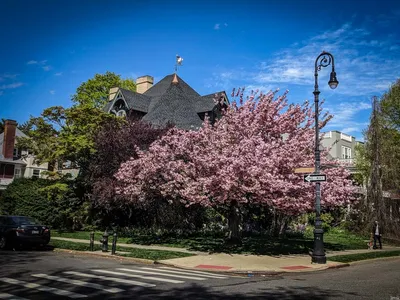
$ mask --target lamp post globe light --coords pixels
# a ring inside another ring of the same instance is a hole
[[[314,93],[315,111],[315,170],[314,174],[320,174],[320,163],[319,130],[319,96],[320,92],[318,88],[318,72],[324,67],[332,66],[332,70],[330,75],[330,79],[328,83],[331,89],[335,89],[339,83],[336,77],[334,62],[334,57],[329,53],[324,51],[316,58],[315,65],[315,74],[314,72],[315,80]],[[326,257],[323,242],[323,235],[322,222],[320,217],[321,203],[320,205],[321,197],[321,189],[320,182],[315,182],[315,207],[316,213],[314,233],[314,247],[312,255],[312,263],[325,264],[326,262]]]

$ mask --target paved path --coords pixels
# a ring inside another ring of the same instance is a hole
[[[151,250],[159,250],[170,251],[187,253],[199,255],[206,255],[209,253],[196,251],[191,251],[184,248],[171,247],[152,245],[127,244],[123,243],[117,243],[117,246],[121,247],[130,248],[148,249]],[[72,242],[89,244],[89,240],[79,239],[70,238],[56,237],[51,237],[52,240],[59,240],[68,241]],[[101,243],[97,241],[93,242],[97,245],[101,245]]]

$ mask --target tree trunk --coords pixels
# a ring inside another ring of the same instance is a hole
[[[231,204],[230,211],[228,217],[228,223],[229,231],[228,242],[231,243],[236,244],[240,244],[241,242],[241,234],[242,234],[240,226],[241,222],[241,217],[239,208],[237,202],[235,202]]]

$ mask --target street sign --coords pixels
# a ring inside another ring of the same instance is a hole
[[[294,169],[294,173],[310,173],[314,172],[315,168],[316,167],[302,167]]]
[[[326,175],[324,174],[310,174],[306,175],[302,175],[304,176],[304,182],[322,182],[326,181]]]

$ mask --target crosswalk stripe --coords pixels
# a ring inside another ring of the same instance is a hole
[[[9,300],[28,300],[28,299],[16,296],[6,293],[0,293],[0,299]]]
[[[151,269],[149,269],[153,271],[139,270],[128,269],[122,268],[118,268],[118,270],[129,272],[139,273],[144,274],[161,275],[163,276],[181,278],[195,280],[206,280],[206,278],[189,276],[173,274],[165,274],[155,271],[157,270]]]
[[[68,291],[40,285],[39,284],[22,281],[11,278],[0,278],[0,282],[1,281],[11,284],[23,286],[27,288],[34,289],[38,289],[36,290],[52,293],[58,295],[65,296],[76,299],[77,298],[85,298],[88,296]]]
[[[99,284],[82,281],[69,278],[66,278],[44,274],[32,274],[31,276],[39,278],[42,278],[55,281],[68,283],[70,284],[87,287],[100,290],[111,293],[117,293],[122,292],[125,290],[118,288],[110,288]]]
[[[121,275],[129,277],[139,278],[157,281],[172,283],[184,283],[184,281],[169,279],[156,277],[146,276],[135,274],[130,274],[118,272],[111,271],[105,270],[92,270],[90,271],[96,272],[108,274],[117,275]]]
[[[108,277],[99,275],[89,274],[79,272],[71,271],[66,271],[68,272],[64,272],[64,274],[74,275],[84,277],[91,278],[95,278],[108,281],[112,281],[122,283],[140,286],[145,287],[154,287],[157,285],[142,282],[124,279],[112,277]]]
[[[173,268],[167,267],[160,267],[158,268],[163,270],[161,271],[167,272],[180,274],[193,275],[199,275],[203,277],[207,277],[219,279],[225,279],[229,277],[225,275],[224,275],[209,273],[200,271],[184,270],[178,270]],[[143,267],[140,269],[148,269],[144,267]]]

